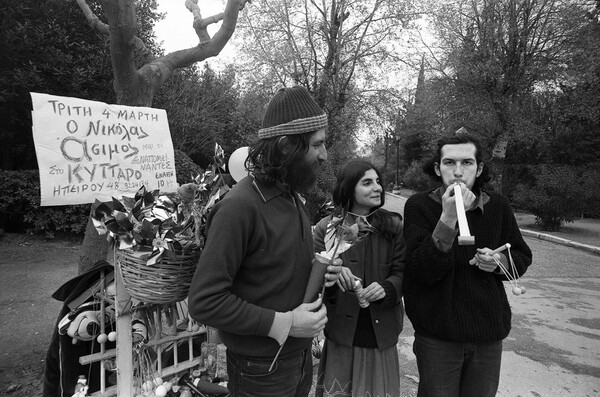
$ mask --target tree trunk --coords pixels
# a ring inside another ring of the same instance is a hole
[[[114,88],[119,105],[151,107],[154,95],[164,82],[170,78],[175,69],[186,67],[210,57],[217,56],[231,37],[236,27],[239,11],[243,9],[248,0],[228,0],[223,13],[202,20],[198,5],[194,2],[187,2],[186,6],[194,15],[193,27],[201,43],[194,47],[177,51],[150,61],[138,69],[135,64],[135,51],[147,51],[144,44],[135,34],[137,24],[134,0],[102,0],[102,5],[108,24],[102,23],[93,13],[85,0],[76,0],[91,27],[109,36],[111,58],[114,77]],[[78,270],[80,274],[88,269],[99,260],[106,260],[112,263],[112,257],[109,253],[109,244],[105,235],[99,235],[95,229],[90,216],[79,258]],[[212,38],[208,34],[207,27],[222,20],[222,25]]]
[[[497,137],[495,145],[492,152],[491,161],[492,168],[495,175],[495,179],[493,183],[494,188],[501,193],[503,190],[503,174],[505,161],[506,151],[508,143],[508,133],[504,133]]]

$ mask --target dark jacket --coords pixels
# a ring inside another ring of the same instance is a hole
[[[102,271],[109,273],[113,271],[113,266],[105,261],[99,261],[94,264],[90,270],[68,281],[59,288],[52,296],[56,300],[65,302],[59,314],[48,350],[45,362],[43,393],[43,397],[72,397],[79,375],[83,375],[88,378],[89,394],[100,389],[99,376],[100,367],[99,363],[92,364],[90,370],[90,365],[79,365],[79,358],[100,351],[100,346],[95,340],[90,342],[79,341],[74,345],[71,336],[58,334],[58,323],[71,310],[67,305],[100,279],[100,275]],[[106,349],[114,348],[114,343],[107,342]]]
[[[343,265],[349,268],[355,276],[361,278],[364,288],[374,282],[379,282],[386,292],[386,297],[379,301],[373,302],[365,309],[361,310],[354,292],[343,292],[336,286],[330,287],[326,293],[325,301],[328,311],[328,320],[325,330],[326,336],[338,344],[347,346],[376,347],[380,349],[385,349],[395,345],[403,326],[402,288],[405,257],[405,246],[402,234],[402,224],[399,216],[393,215],[382,209],[378,209],[383,213],[394,218],[394,238],[385,237],[382,233],[369,233],[364,239],[339,256],[343,261]],[[320,221],[316,226],[314,231],[315,253],[324,250],[324,238],[331,215]],[[365,346],[360,339],[355,342],[355,336],[357,331],[367,335],[374,334],[374,346]],[[369,322],[371,324],[360,324],[359,317]],[[362,316],[361,311],[366,311]],[[367,328],[361,330],[361,326]]]

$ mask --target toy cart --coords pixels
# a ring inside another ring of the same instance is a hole
[[[149,379],[140,379],[140,375],[134,362],[135,348],[136,331],[132,297],[123,278],[122,260],[115,260],[115,290],[114,301],[105,293],[106,289],[104,274],[101,275],[100,291],[97,295],[101,302],[101,313],[105,313],[106,304],[114,304],[116,313],[116,349],[105,349],[104,343],[100,343],[100,352],[80,357],[80,364],[85,365],[96,362],[100,362],[100,390],[90,395],[95,396],[107,396],[130,397],[142,394],[140,390],[140,384]],[[160,310],[169,311],[172,325],[169,329],[162,328],[162,332],[157,332],[156,337],[146,343],[156,352],[152,373],[153,379],[178,379],[188,383],[190,387],[194,387],[186,376],[192,369],[201,367],[206,356],[194,354],[194,339],[207,334],[209,344],[214,344],[214,334],[204,326],[196,327],[192,330],[179,330],[177,324],[182,311],[174,309],[175,302],[155,305],[154,318],[155,322],[160,322]],[[105,377],[105,369],[109,362],[116,362],[116,386],[108,386]],[[172,349],[173,359],[167,366],[163,365],[161,357],[163,352],[170,345]],[[180,361],[178,352],[182,343],[187,345],[188,357]],[[226,395],[226,388],[214,385],[215,394],[194,394],[199,395]],[[106,334],[107,326],[104,322],[105,316],[101,315],[100,333]],[[142,390],[150,389],[152,385],[142,386]],[[162,394],[162,390],[152,396]]]

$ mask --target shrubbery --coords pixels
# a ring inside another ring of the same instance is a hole
[[[410,189],[417,191],[425,191],[433,188],[439,186],[439,182],[435,181],[428,175],[423,171],[421,162],[413,161],[405,173],[403,177],[403,182],[404,186]]]
[[[34,233],[45,233],[50,236],[55,232],[62,232],[70,234],[81,234],[85,232],[90,210],[90,204],[40,207],[40,193],[39,172],[35,170],[24,170],[14,171],[0,170],[0,228],[12,232],[22,232],[28,230]],[[175,165],[178,184],[189,182],[203,170],[184,153],[180,151],[175,151]]]
[[[176,171],[177,183],[181,185],[187,183],[192,182],[193,179],[203,171],[201,167],[196,164],[187,154],[179,150],[174,150],[175,164]]]
[[[570,222],[588,212],[598,212],[598,197],[600,197],[600,187],[597,172],[599,164],[588,166],[584,169],[577,167],[562,165],[544,164],[542,165],[531,166],[530,173],[535,179],[529,184],[518,184],[513,193],[513,204],[519,208],[529,211],[536,216],[536,221],[544,230],[553,231],[559,230],[561,225],[566,222]]]
[[[51,234],[57,231],[79,234],[85,231],[86,224],[90,209],[89,205],[54,206],[48,207],[40,207],[40,191],[39,174],[37,170],[28,170],[10,171],[0,170],[0,226],[8,231],[19,232],[29,229],[37,234],[43,232]]]

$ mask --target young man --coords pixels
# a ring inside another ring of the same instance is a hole
[[[323,329],[327,321],[326,310],[320,298],[309,304],[302,304],[314,257],[309,215],[300,195],[315,183],[321,164],[328,158],[325,146],[327,117],[304,87],[283,88],[274,96],[267,107],[258,141],[250,147],[248,160],[252,173],[241,181],[211,210],[208,220],[207,239],[189,293],[189,312],[198,322],[218,328],[220,336],[227,348],[228,386],[232,396],[308,396],[312,381],[311,340]],[[341,266],[328,266],[328,286],[335,282]]]
[[[482,162],[482,149],[477,139],[466,133],[440,139],[434,156],[424,169],[440,179],[443,186],[433,191],[415,194],[409,198],[405,206],[404,232],[407,248],[407,261],[404,277],[404,297],[407,314],[415,329],[414,350],[420,377],[418,397],[494,397],[498,388],[503,339],[509,334],[511,323],[511,312],[502,280],[506,279],[489,252],[509,242],[517,274],[522,275],[531,263],[532,253],[523,239],[508,201],[499,194],[483,190],[485,183],[491,180],[486,164]],[[458,184],[461,190],[470,231],[475,239],[475,245],[457,245],[457,213],[453,187]],[[505,266],[509,264],[506,253],[494,254]]]

